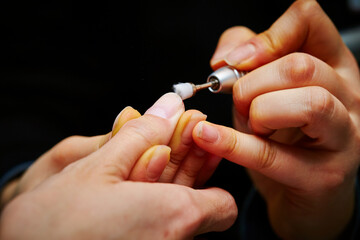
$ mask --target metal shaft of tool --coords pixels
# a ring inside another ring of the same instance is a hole
[[[220,83],[216,80],[212,80],[214,81],[210,81],[202,84],[197,85],[193,85],[193,88],[195,93],[200,90],[212,87],[214,88],[216,84],[217,85]]]

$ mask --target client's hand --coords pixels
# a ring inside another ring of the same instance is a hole
[[[221,231],[231,226],[237,214],[236,204],[230,194],[222,190],[214,188],[201,190],[196,190],[176,184],[156,183],[144,183],[127,181],[134,170],[138,160],[146,155],[155,146],[168,145],[180,116],[184,111],[181,99],[173,94],[168,94],[163,97],[141,117],[129,121],[100,149],[74,162],[58,173],[49,177],[35,188],[25,192],[9,203],[3,212],[0,225],[1,238],[21,239],[25,238],[30,239],[140,239],[181,239],[209,231]],[[158,159],[149,156],[150,163]],[[21,225],[21,232],[17,227]]]

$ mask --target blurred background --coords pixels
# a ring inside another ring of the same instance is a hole
[[[0,27],[1,31],[0,64],[0,174],[18,163],[35,159],[62,139],[72,135],[92,136],[109,132],[116,116],[124,107],[130,105],[142,113],[163,94],[171,90],[174,83],[188,81],[201,84],[212,71],[209,62],[221,33],[231,26],[244,25],[257,32],[265,31],[293,2],[286,0],[243,0],[135,1],[108,1],[86,2],[61,0],[35,1],[22,2],[13,0],[0,2]],[[359,32],[357,28],[360,24],[359,1],[331,0],[318,1],[338,28],[345,34],[354,51],[358,55]],[[208,120],[216,123],[231,126],[231,95],[214,95],[206,90],[185,101],[186,109],[195,108],[208,115]],[[209,184],[223,187],[239,196],[248,190],[249,182],[242,168],[224,160]]]

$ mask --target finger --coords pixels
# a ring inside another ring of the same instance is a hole
[[[170,157],[171,148],[167,146],[161,145],[155,145],[147,150],[140,158],[136,163],[132,170],[130,174],[129,179],[134,181],[153,182],[157,181],[160,177],[168,162]]]
[[[125,123],[133,119],[140,117],[141,115],[138,111],[129,106],[128,106],[121,111],[116,118],[113,125],[112,132],[108,133],[109,134],[104,135],[104,137],[100,139],[99,145],[99,149],[101,147],[111,139],[121,128]]]
[[[204,164],[207,160],[209,158],[209,154],[196,146],[193,146],[188,153],[182,162],[173,180],[173,184],[174,183],[191,187],[193,186],[198,176],[198,175]]]
[[[210,62],[211,65],[213,69],[216,69],[221,67],[228,64],[224,61],[225,56],[229,54],[235,47],[245,42],[250,39],[250,38],[255,36],[255,33],[246,27],[237,26],[228,29],[222,34],[217,45],[215,52]]]
[[[125,123],[133,119],[139,118],[141,115],[138,111],[129,106],[125,108],[118,114],[118,115],[115,120],[114,123],[112,131],[112,137],[117,134],[117,133]]]
[[[100,144],[102,143],[104,139],[110,137],[110,133],[105,135],[95,136],[94,137],[74,136],[67,138],[63,140],[54,147],[47,153],[38,160],[42,161],[43,158],[44,161],[51,160],[52,167],[56,168],[61,169],[73,162],[80,159],[85,157],[99,149]]]
[[[310,146],[323,147],[332,150],[338,150],[344,147],[348,143],[343,139],[349,139],[352,124],[347,110],[342,103],[325,89],[320,87],[304,87],[302,88],[290,89],[267,93],[259,96],[252,101],[250,111],[249,122],[252,130],[256,133],[264,135],[268,135],[279,129],[294,128],[300,128],[304,134],[308,136],[312,141],[306,142],[302,142]]]
[[[335,71],[328,65],[322,61],[307,54],[301,53],[294,53],[277,60],[253,71],[243,77],[235,83],[233,91],[233,97],[235,106],[238,112],[244,116],[248,116],[249,107],[254,98],[262,94],[280,90],[308,86],[319,86],[325,88],[342,102],[345,106],[350,105],[352,101],[350,96],[343,92],[352,87],[345,84]]]
[[[169,144],[170,148],[172,149],[171,156],[170,160],[163,173],[159,180],[161,182],[172,182],[182,162],[185,158],[189,152],[193,145],[192,135],[192,131],[194,127],[198,122],[206,119],[206,115],[205,115],[200,112],[196,110],[188,110],[182,115],[177,124],[176,128]],[[193,159],[194,161],[197,159]]]
[[[195,190],[197,194],[193,195],[195,203],[201,215],[200,217],[201,221],[196,232],[196,235],[208,232],[215,231],[224,231],[233,225],[237,217],[238,211],[235,201],[231,194],[222,189],[218,188],[208,188],[210,189]],[[196,216],[196,214],[193,215]]]
[[[92,156],[91,161],[95,161],[99,158],[104,160],[103,161],[99,161],[101,165],[99,168],[100,171],[105,171],[106,174],[110,174],[122,179],[128,179],[130,173],[135,163],[146,150],[155,145],[168,145],[175,128],[177,122],[184,110],[184,106],[180,97],[173,93],[168,93],[163,96],[142,116],[127,122],[111,140]]]
[[[306,180],[314,173],[311,169],[316,168],[316,164],[322,164],[324,167],[324,161],[318,161],[319,158],[316,152],[304,149],[288,146],[255,136],[238,132],[230,128],[213,124],[206,122],[200,122],[194,129],[193,135],[194,139],[198,146],[209,152],[222,157],[235,163],[257,171],[270,178],[282,184],[292,187],[315,187],[314,183],[310,183]],[[326,179],[330,182],[330,179]]]
[[[217,168],[222,159],[221,157],[211,154],[207,154],[210,155],[208,159],[205,162],[201,169],[197,175],[196,182],[195,180],[194,187],[196,188],[203,187],[213,174]]]
[[[240,45],[226,56],[226,62],[231,65],[243,70],[251,70],[270,62],[278,58],[286,55],[292,52],[301,51],[312,55],[328,63],[333,67],[343,60],[344,52],[347,57],[348,52],[336,28],[331,21],[323,11],[318,3],[313,0],[302,0],[294,2],[288,10],[266,31],[252,38],[245,43]]]

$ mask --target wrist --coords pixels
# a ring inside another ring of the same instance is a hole
[[[19,179],[14,179],[4,186],[1,192],[0,204],[1,208],[2,210],[6,204],[13,198],[16,192],[17,187],[19,182]]]
[[[278,197],[279,201],[272,201],[267,203],[270,222],[275,232],[280,236],[286,239],[335,239],[340,236],[350,222],[353,216],[355,207],[355,186],[350,184],[346,189],[337,190],[338,193],[324,196],[313,196],[308,198],[303,196],[297,197],[291,196],[291,194],[286,194],[287,196]]]

